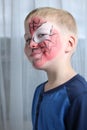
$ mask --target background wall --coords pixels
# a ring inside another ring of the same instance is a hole
[[[24,38],[24,19],[27,14],[28,13],[33,9],[37,7],[49,6],[51,7],[62,8],[67,10],[72,13],[75,18],[78,25],[79,34],[79,38],[77,50],[72,60],[73,67],[75,68],[77,72],[84,76],[87,80],[87,51],[86,52],[87,44],[87,15],[86,17],[87,1],[85,0],[81,1],[81,0],[51,0],[30,0],[32,1],[26,0],[0,0],[0,130],[32,130],[31,119],[31,107],[34,90],[35,90],[36,86],[47,79],[46,74],[42,71],[38,71],[32,68],[24,53],[24,47],[25,43]]]

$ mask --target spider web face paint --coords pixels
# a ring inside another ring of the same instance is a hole
[[[52,24],[46,21],[42,21],[44,20],[38,18],[34,18],[33,20],[32,18],[29,24],[29,31],[31,35],[31,39],[29,43],[30,46],[33,42],[35,46],[36,45],[39,45],[35,48],[33,48],[29,47],[32,49],[30,56],[28,54],[28,57],[35,67],[35,68],[39,68],[44,65],[44,64],[52,59],[57,55],[59,50],[60,50],[61,47],[60,42],[60,37],[57,30],[55,29],[54,28]]]
[[[33,36],[33,38],[36,43],[40,43],[44,41],[45,40],[49,40],[51,35],[51,31],[53,27],[51,24],[45,23],[41,25],[35,32]]]
[[[34,20],[33,18],[29,24],[29,30],[32,36],[32,40],[36,43],[40,43],[44,41],[45,40],[49,40],[49,36],[51,35],[51,31],[53,27],[52,24],[48,24],[48,23],[44,21],[43,23],[40,19],[37,18],[34,18]]]
[[[30,33],[33,34],[36,31],[36,29],[38,29],[43,23],[39,18],[36,17],[31,19],[31,22],[29,24]],[[45,23],[45,22],[44,23]]]

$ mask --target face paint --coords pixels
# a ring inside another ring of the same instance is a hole
[[[33,35],[33,34],[43,23],[43,21],[40,20],[42,19],[40,19],[36,17],[30,20],[32,21],[29,23],[29,29],[31,34]],[[44,22],[45,23],[45,20]]]
[[[29,59],[33,64],[36,68],[40,68],[47,62],[53,59],[57,55],[60,50],[61,46],[60,41],[60,36],[57,30],[55,29],[54,28],[52,24],[48,22],[44,21],[42,21],[42,20],[38,18],[34,18],[34,20],[33,18],[29,24],[29,32],[31,35],[31,36],[30,40],[29,40],[27,45],[29,49],[28,50],[26,46],[25,52],[26,50],[26,55],[27,55]]]
[[[48,37],[52,35],[51,34],[52,25],[47,23],[45,23],[41,25],[35,32],[33,36],[34,41],[39,44],[40,43],[41,43],[45,40],[49,40],[50,38]]]

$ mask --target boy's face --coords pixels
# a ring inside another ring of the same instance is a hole
[[[62,47],[61,40],[61,35],[52,23],[49,22],[38,17],[35,17],[33,18],[25,23],[25,34],[24,36],[26,41],[25,48],[25,53],[35,68],[39,68],[37,69],[43,68],[43,67],[45,64],[53,59],[58,55],[59,55]]]

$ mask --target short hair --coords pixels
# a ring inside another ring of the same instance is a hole
[[[48,19],[53,22],[57,25],[63,27],[64,27],[69,31],[75,34],[76,37],[77,35],[77,27],[75,19],[72,15],[72,14],[67,11],[62,9],[58,9],[50,7],[39,7],[41,8],[37,8],[32,11],[26,16],[25,21],[25,22],[30,18],[35,17],[33,16],[37,17],[35,16],[40,16],[40,17]]]

